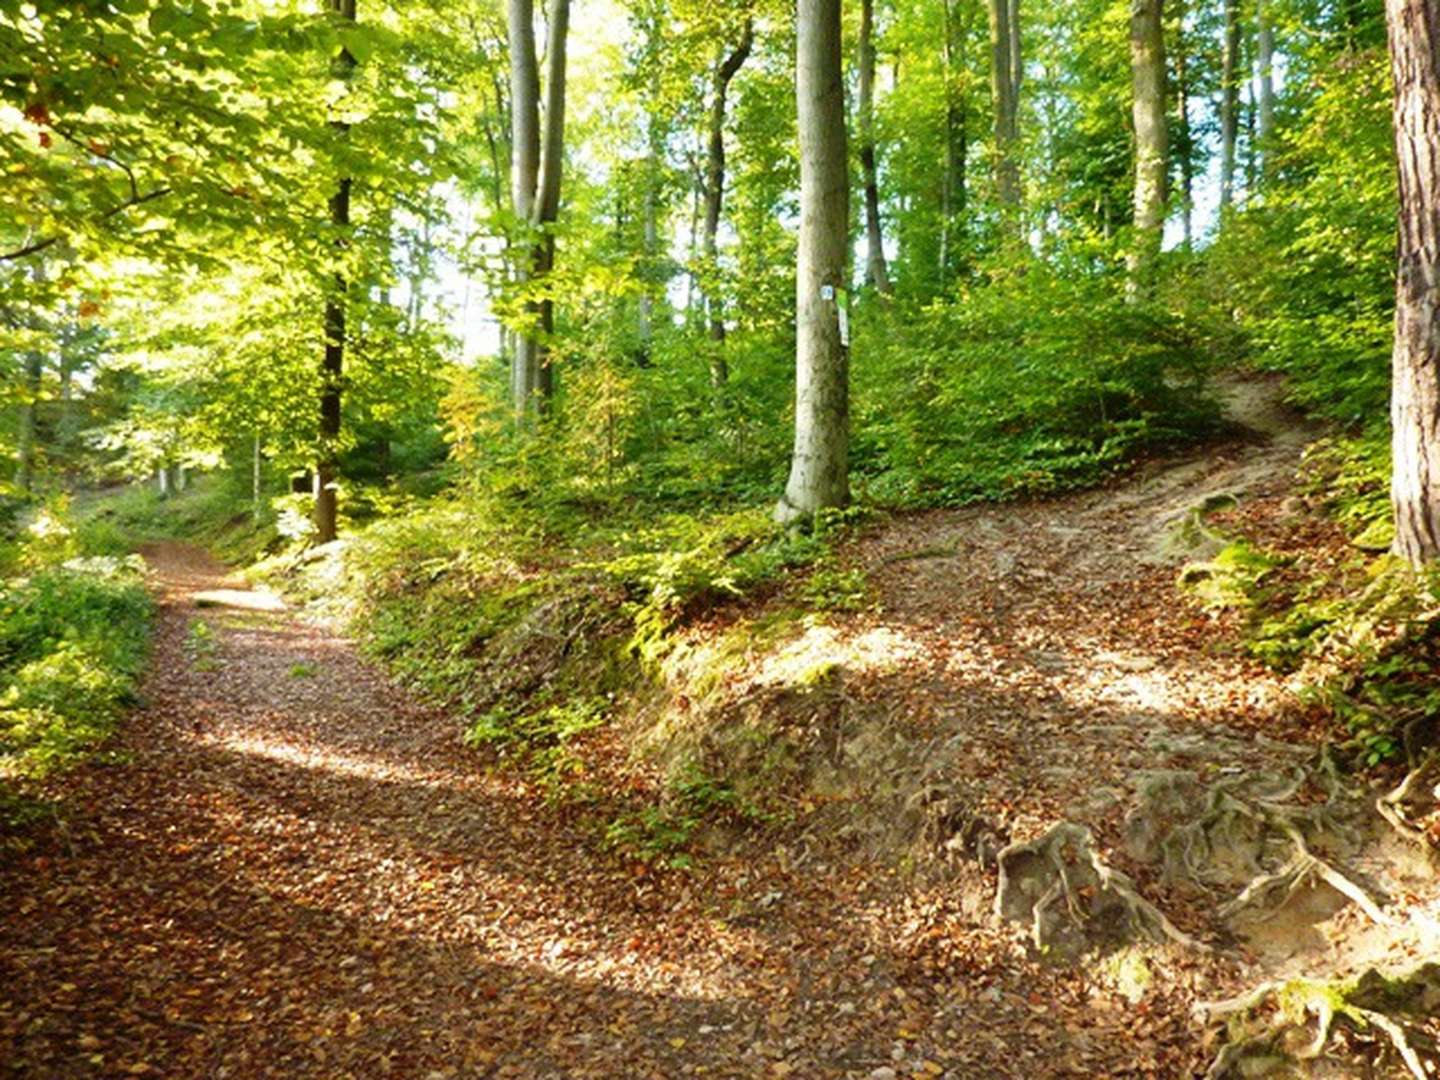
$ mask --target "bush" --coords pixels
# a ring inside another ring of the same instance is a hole
[[[109,736],[132,700],[146,652],[152,604],[143,586],[138,560],[87,559],[8,583],[0,597],[0,775],[37,777],[74,762]]]
[[[1202,392],[1207,356],[1204,337],[1157,305],[1128,302],[1112,279],[1099,275],[1066,276],[1039,263],[917,312],[879,313],[863,332],[870,351],[856,356],[853,465],[864,494],[882,505],[964,504],[1095,483],[1147,450],[1206,434],[1218,421],[1218,407]]]

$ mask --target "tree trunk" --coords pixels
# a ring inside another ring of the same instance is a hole
[[[1018,208],[1020,199],[1018,166],[1015,158],[1018,133],[1018,115],[1016,89],[1014,82],[1015,54],[1018,50],[1010,25],[1012,0],[989,0],[988,6],[991,49],[991,81],[994,118],[994,157],[995,181],[999,200],[1004,208]]]
[[[968,201],[966,166],[968,155],[968,117],[967,98],[963,91],[957,94],[955,75],[957,68],[962,71],[966,68],[965,46],[968,33],[967,21],[962,19],[957,22],[954,9],[955,0],[943,0],[943,22],[942,54],[944,75],[945,115],[944,173],[942,183],[941,225],[938,263],[942,290],[949,280],[956,232],[964,227],[963,217]],[[956,50],[957,29],[959,46]]]
[[[1224,0],[1224,34],[1222,58],[1220,121],[1221,137],[1220,186],[1220,205],[1222,221],[1233,205],[1239,111],[1240,29],[1237,7],[1239,0]]]
[[[528,226],[534,220],[540,167],[539,77],[535,46],[533,0],[508,0],[507,11],[511,101],[511,207],[515,220]],[[531,416],[539,383],[539,344],[535,325],[528,325],[516,335],[511,360],[511,398],[516,417],[522,421]],[[534,238],[526,236],[523,241],[527,253],[515,266],[516,283],[523,289],[534,275]],[[538,305],[528,301],[526,307],[527,320],[540,321]]]
[[[848,350],[842,340],[842,326],[848,226],[848,174],[843,85],[841,71],[841,0],[798,0],[797,39],[797,96],[801,176],[801,216],[797,255],[797,364],[795,438],[789,481],[775,513],[778,521],[787,522],[811,516],[823,508],[843,506],[848,500]]]
[[[1440,13],[1431,0],[1385,0],[1394,83],[1394,123],[1398,165],[1400,202],[1396,318],[1391,409],[1393,464],[1391,492],[1396,531],[1394,551],[1416,566],[1440,558]]]
[[[319,428],[320,446],[316,469],[315,524],[317,542],[323,544],[335,540],[338,534],[338,466],[344,346],[346,330],[346,296],[349,286],[342,272],[333,274],[331,290],[327,296],[324,314],[325,345],[321,371],[320,423]],[[351,178],[342,176],[329,202],[331,224],[336,228],[338,245],[343,245],[349,222]],[[333,77],[345,83],[351,78],[357,61],[343,46],[331,67]],[[353,24],[356,20],[356,0],[329,0],[329,10],[343,20]],[[342,121],[331,121],[337,139],[344,139],[350,126]]]
[[[1189,100],[1189,75],[1187,41],[1185,24],[1186,14],[1186,0],[1177,0],[1175,43],[1176,47],[1177,149],[1179,153],[1182,189],[1182,203],[1181,207],[1184,245],[1187,250],[1191,247],[1193,238],[1194,170],[1192,135],[1188,114]]]
[[[1274,88],[1273,71],[1274,49],[1274,31],[1268,0],[1256,0],[1257,29],[1256,40],[1258,75],[1258,136],[1262,158],[1262,169],[1270,148],[1270,142],[1274,129]]]
[[[1163,42],[1162,0],[1132,0],[1130,34],[1135,139],[1134,240],[1127,261],[1130,295],[1137,298],[1148,290],[1154,262],[1159,253],[1163,237],[1168,163],[1168,140],[1165,95],[1166,68]]]
[[[724,132],[729,84],[749,56],[753,43],[753,23],[748,17],[744,24],[740,41],[730,53],[718,62],[712,76],[706,176],[703,254],[706,262],[706,297],[710,340],[716,344],[711,357],[711,378],[714,385],[723,385],[729,378],[723,351],[717,346],[725,340],[724,307],[718,277],[718,229],[722,210],[726,165]]]
[[[44,354],[37,349],[26,352],[24,383],[16,445],[17,463],[15,475],[15,485],[26,493],[32,492],[34,486],[36,437],[37,433],[37,406],[42,387]]]
[[[262,448],[261,437],[258,431],[253,435],[252,452],[252,520],[257,523],[261,521],[263,516],[262,493]]]
[[[883,245],[879,203],[874,126],[874,83],[876,58],[874,42],[874,0],[863,0],[859,36],[859,100],[860,156],[863,176],[867,242],[867,282],[884,296],[892,292]]]
[[[547,73],[544,102],[544,122],[535,222],[542,239],[536,254],[536,277],[548,275],[554,266],[555,238],[551,227],[558,218],[564,150],[564,129],[568,30],[571,0],[551,0],[547,22]],[[536,390],[538,395],[537,406],[543,410],[554,395],[554,368],[543,347],[537,350]],[[541,327],[547,341],[554,331],[554,301],[547,297],[540,301]]]

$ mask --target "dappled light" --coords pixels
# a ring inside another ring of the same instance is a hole
[[[1431,0],[350,0],[0,2],[0,1068],[17,1076],[323,1080],[967,1080],[1341,1078],[1440,1080],[1440,8]]]

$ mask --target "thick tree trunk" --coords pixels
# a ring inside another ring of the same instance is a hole
[[[1256,13],[1257,19],[1256,42],[1258,74],[1258,135],[1262,157],[1262,169],[1264,158],[1268,154],[1274,129],[1275,96],[1273,75],[1274,43],[1273,21],[1269,8],[1269,0],[1256,0]]]
[[[533,0],[508,0],[507,11],[510,77],[511,121],[511,207],[515,220],[528,225],[534,220],[539,179],[541,143],[539,105],[539,76],[535,45]],[[529,325],[517,334],[511,358],[511,398],[517,418],[524,422],[536,407],[540,363],[539,342],[535,325]],[[527,253],[515,266],[516,283],[523,289],[534,275],[535,241],[527,236],[523,241]],[[541,316],[538,305],[530,302],[527,306],[527,318],[537,325]]]
[[[879,205],[874,124],[874,87],[876,56],[874,42],[874,0],[863,0],[859,39],[859,102],[860,154],[864,192],[867,244],[867,282],[881,294],[889,295],[892,291],[884,249]]]
[[[1396,321],[1391,409],[1393,462],[1391,494],[1396,528],[1394,552],[1416,565],[1440,559],[1440,12],[1431,0],[1385,0],[1394,83],[1394,121],[1400,196]]]
[[[843,84],[841,72],[841,0],[798,0],[797,47],[797,95],[801,175],[801,216],[797,264],[797,365],[795,439],[789,480],[775,515],[782,523],[812,516],[822,508],[843,506],[848,500],[848,350],[842,340],[848,221],[848,176]]]
[[[989,0],[988,8],[991,50],[991,81],[994,122],[993,126],[995,183],[999,200],[1004,207],[1017,208],[1020,200],[1019,174],[1016,156],[1018,132],[1018,103],[1014,81],[1015,61],[1014,54],[1018,49],[1010,28],[1011,0]]]
[[[1147,291],[1154,262],[1159,253],[1163,237],[1168,163],[1168,140],[1165,95],[1166,70],[1163,35],[1162,0],[1131,0],[1130,36],[1135,140],[1134,241],[1127,259],[1130,294],[1137,297]]]
[[[711,379],[715,386],[723,385],[729,378],[723,350],[717,346],[725,340],[724,303],[718,279],[718,231],[723,205],[726,164],[724,133],[729,85],[748,57],[753,46],[753,22],[747,18],[744,24],[740,41],[730,53],[717,61],[712,77],[706,174],[703,254],[706,262],[706,299],[710,340],[716,344],[711,356]]]
[[[1222,220],[1233,204],[1239,113],[1240,30],[1238,14],[1238,0],[1224,0],[1224,34],[1222,54],[1220,121],[1221,147],[1220,172],[1220,205]]]
[[[319,448],[316,465],[315,526],[317,542],[322,544],[335,540],[338,533],[338,461],[342,414],[342,387],[348,282],[338,270],[333,276],[324,311],[324,351],[321,368]],[[330,221],[337,233],[337,243],[343,247],[350,222],[351,178],[342,177],[329,201]],[[331,67],[334,78],[348,82],[356,65],[355,58],[343,46]],[[356,21],[356,0],[329,0],[330,11],[343,20],[352,23]],[[331,121],[337,138],[345,138],[350,126],[342,121]]]

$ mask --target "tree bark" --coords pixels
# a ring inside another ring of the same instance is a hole
[[[874,0],[863,0],[858,48],[859,54],[859,88],[858,107],[861,144],[860,148],[866,220],[867,250],[867,282],[882,295],[890,295],[892,291],[884,249],[879,205],[874,124],[874,87],[876,56],[874,41]]]
[[[966,68],[965,44],[968,32],[967,20],[956,20],[953,0],[942,0],[943,22],[942,56],[945,85],[945,125],[944,174],[942,180],[941,224],[939,253],[939,274],[942,290],[950,278],[956,230],[964,227],[963,218],[968,202],[966,167],[968,155],[968,102],[964,92],[956,93],[955,72]],[[956,50],[957,29],[960,46]]]
[[[1166,66],[1164,53],[1162,0],[1131,0],[1130,34],[1133,99],[1132,107],[1135,135],[1134,239],[1127,261],[1130,295],[1137,298],[1148,290],[1154,262],[1159,253],[1163,237],[1168,163],[1168,138],[1165,99]]]
[[[1260,145],[1262,173],[1274,129],[1275,99],[1273,73],[1274,47],[1274,30],[1268,0],[1256,0],[1256,15],[1257,19],[1256,42],[1258,74],[1258,136]]]
[[[1393,465],[1391,493],[1396,531],[1394,551],[1416,566],[1440,558],[1440,13],[1431,0],[1385,0],[1394,85],[1394,122],[1399,184],[1399,229],[1396,315],[1391,408]]]
[[[798,0],[796,77],[801,176],[801,217],[797,256],[797,363],[795,441],[788,484],[776,510],[777,521],[788,522],[810,517],[823,508],[843,506],[848,500],[848,350],[842,342],[841,324],[846,274],[849,187],[841,58],[841,0]]]
[[[1222,221],[1233,204],[1239,112],[1240,28],[1237,8],[1239,0],[1224,0],[1224,34],[1222,58],[1220,120],[1221,138],[1220,184],[1220,205]]]
[[[1184,245],[1187,250],[1191,247],[1193,238],[1194,172],[1192,133],[1188,114],[1189,100],[1189,73],[1187,40],[1185,26],[1187,0],[1177,0],[1175,38],[1177,148],[1179,154],[1182,190],[1182,203],[1181,208]]]
[[[516,221],[528,228],[534,220],[540,168],[539,76],[535,45],[533,0],[508,0],[507,13],[510,76],[511,122],[511,209]],[[511,398],[517,419],[524,421],[536,406],[535,398],[539,383],[539,345],[536,327],[530,324],[516,334],[511,360]],[[515,267],[516,284],[523,289],[534,275],[535,239],[528,236],[523,241],[526,251]],[[527,319],[538,323],[540,314],[537,304],[526,302]]]
[[[544,123],[535,222],[541,237],[535,260],[536,277],[545,277],[554,268],[555,238],[551,228],[558,217],[563,163],[567,52],[570,0],[551,0],[547,22],[547,73],[544,97]],[[554,368],[542,344],[536,354],[536,407],[543,411],[554,394]],[[541,329],[547,341],[554,331],[554,302],[548,295],[539,302]]]
[[[703,254],[706,262],[706,282],[705,296],[708,312],[709,339],[717,345],[711,355],[711,381],[718,387],[729,379],[723,350],[717,347],[725,340],[724,303],[718,279],[718,231],[723,205],[726,164],[724,133],[729,85],[748,57],[753,46],[753,21],[746,17],[740,41],[730,53],[717,61],[712,77],[706,174]]]
[[[44,353],[37,349],[25,353],[24,383],[16,445],[17,462],[15,476],[15,485],[27,494],[33,491],[35,470],[35,452],[37,432],[37,406],[42,388]]]
[[[1019,173],[1016,158],[1018,135],[1018,109],[1017,88],[1014,81],[1018,50],[1018,36],[1011,31],[1011,0],[989,0],[988,6],[991,49],[991,81],[994,118],[994,164],[997,195],[1003,208],[1018,208],[1020,200]]]
[[[321,369],[321,387],[319,432],[320,450],[316,465],[315,524],[317,542],[323,544],[335,540],[338,534],[338,461],[342,414],[342,386],[348,283],[343,273],[337,270],[333,277],[324,312],[325,345]],[[329,202],[330,222],[336,229],[338,245],[343,247],[350,222],[351,178],[342,176]],[[335,78],[348,82],[356,65],[355,58],[343,46],[332,65]],[[342,20],[353,24],[356,20],[356,0],[329,0],[329,10]],[[346,138],[349,124],[339,120],[330,122],[338,140]]]

